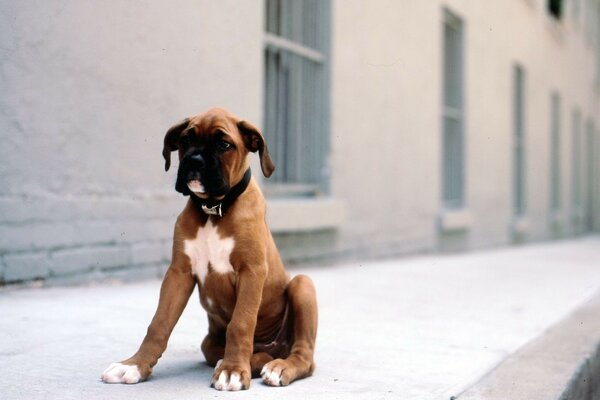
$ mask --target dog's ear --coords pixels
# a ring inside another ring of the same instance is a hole
[[[171,127],[167,132],[164,139],[164,145],[163,149],[162,154],[165,160],[165,171],[169,170],[171,162],[171,152],[177,150],[178,150],[178,143],[179,137],[181,133],[189,124],[189,118],[187,118],[179,123]]]
[[[264,138],[258,129],[250,123],[246,121],[240,121],[237,125],[246,146],[249,151],[254,152],[258,151],[259,153],[261,168],[265,177],[270,177],[275,169],[275,166],[271,158],[266,144]]]

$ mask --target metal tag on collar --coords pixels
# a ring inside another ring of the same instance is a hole
[[[209,207],[204,204],[202,204],[202,211],[208,215],[218,215],[216,216],[222,217],[222,212],[221,203],[218,204],[212,207]]]

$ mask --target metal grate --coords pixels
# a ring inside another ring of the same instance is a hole
[[[463,72],[463,24],[460,18],[445,9],[444,13],[443,34],[443,121],[442,181],[443,203],[446,209],[456,209],[464,207],[464,147]]]
[[[571,4],[572,8],[571,11],[571,15],[575,23],[578,25],[581,12],[581,0],[571,0]]]
[[[514,137],[513,141],[514,145],[513,154],[513,208],[515,216],[523,216],[526,212],[526,173],[525,118],[525,73],[522,67],[518,66],[514,66],[513,79],[513,133]]]
[[[560,97],[558,93],[553,93],[551,99],[551,138],[550,161],[550,210],[555,212],[561,209],[561,168],[560,157],[561,153],[560,148]]]
[[[265,111],[264,132],[276,166],[276,171],[267,184],[266,191],[271,194],[313,194],[324,191],[327,180],[326,157],[328,153],[328,109],[327,66],[329,2],[317,0],[266,0],[265,52]]]
[[[593,121],[589,119],[586,125],[586,141],[585,145],[586,151],[586,160],[585,173],[586,177],[585,181],[585,190],[584,229],[591,232],[594,228],[594,216],[596,197],[595,193],[597,182],[595,178],[595,171],[596,153],[595,148],[596,144],[595,139],[595,129]]]
[[[594,22],[593,30],[595,31],[593,42],[595,43],[596,61],[596,85],[600,87],[600,2],[596,1],[594,9],[592,13]]]
[[[592,43],[596,40],[595,35],[596,27],[598,16],[596,12],[595,0],[585,0],[585,7],[583,11],[584,16],[585,20],[585,29],[588,40]]]
[[[572,141],[572,209],[575,210],[580,211],[582,207],[582,185],[581,187],[582,179],[582,140],[581,142],[582,125],[581,112],[577,109],[573,111],[572,122],[572,134],[573,132]]]

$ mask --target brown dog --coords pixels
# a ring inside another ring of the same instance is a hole
[[[315,367],[313,359],[317,327],[317,309],[315,289],[310,278],[300,275],[291,280],[285,270],[265,220],[266,203],[259,187],[250,175],[248,152],[259,152],[262,173],[268,178],[275,169],[262,135],[254,126],[221,109],[212,109],[207,112],[185,120],[169,129],[164,140],[165,170],[170,169],[170,152],[178,150],[180,163],[175,190],[191,196],[175,225],[172,261],[162,283],[158,308],[139,349],[131,358],[111,365],[100,377],[106,383],[136,383],[146,379],[166,348],[168,339],[196,284],[199,288],[201,304],[208,313],[209,330],[201,345],[207,364],[216,368],[210,384],[218,390],[249,389],[251,377],[261,375],[265,383],[272,386],[287,385],[297,379],[311,375]]]

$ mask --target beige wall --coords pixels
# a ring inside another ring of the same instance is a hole
[[[439,108],[440,90],[439,9],[433,2],[359,1],[333,1],[332,58],[332,125],[333,195],[345,198],[348,203],[349,219],[343,230],[343,245],[363,247],[365,251],[381,246],[432,247],[435,239],[435,222],[439,193],[439,137],[440,123]]]
[[[550,93],[556,89],[561,95],[561,139],[563,235],[570,234],[572,108],[577,104],[586,118],[593,118],[598,126],[598,88],[595,81],[595,45],[586,38],[581,26],[573,23],[569,6],[563,22],[557,23],[546,13],[544,1],[513,0],[493,3],[477,1],[339,1],[333,3],[332,123],[334,194],[346,198],[352,215],[343,230],[344,245],[392,247],[443,248],[445,234],[440,234],[437,225],[442,208],[440,199],[441,95],[441,31],[444,6],[461,17],[465,28],[466,201],[471,223],[462,240],[461,249],[511,243],[512,205],[512,68],[516,61],[526,69],[526,100],[528,240],[540,240],[552,237],[549,214]]]

